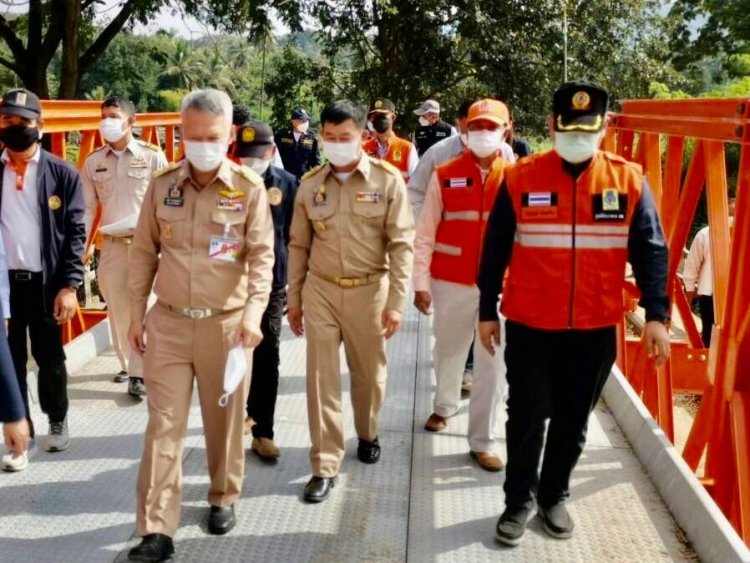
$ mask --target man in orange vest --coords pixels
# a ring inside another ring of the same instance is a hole
[[[363,145],[364,152],[372,157],[385,160],[397,168],[401,173],[406,183],[417,166],[419,158],[415,146],[408,140],[398,137],[393,130],[393,124],[396,118],[395,106],[391,100],[384,98],[378,98],[373,103],[368,114],[368,125],[371,135]]]
[[[504,134],[509,122],[509,111],[502,102],[486,99],[475,103],[469,108],[467,150],[457,157],[437,167],[429,184],[416,235],[414,275],[415,305],[421,313],[428,315],[433,304],[435,313],[434,327],[435,337],[434,360],[437,386],[432,413],[425,425],[425,430],[437,432],[445,429],[449,418],[458,412],[465,360],[473,341],[478,320],[479,294],[476,283],[482,239],[487,220],[501,182],[505,165],[499,153]],[[473,388],[470,401],[468,435],[471,455],[484,470],[500,471],[503,466],[502,460],[494,452],[495,431],[499,404],[504,392],[504,365],[500,356],[493,357],[477,343],[474,352]]]
[[[566,83],[554,93],[551,129],[555,149],[525,158],[507,171],[488,222],[478,281],[480,292],[480,338],[487,352],[493,353],[500,338],[498,300],[506,267],[510,268],[502,297],[502,312],[506,318],[505,353],[509,391],[506,432],[508,460],[505,483],[505,507],[495,530],[499,542],[512,546],[520,544],[535,496],[537,509],[547,535],[561,539],[572,537],[574,523],[565,507],[571,474],[585,444],[588,418],[598,400],[616,356],[616,327],[624,313],[622,292],[626,261],[631,263],[647,319],[643,338],[649,357],[661,366],[669,357],[668,329],[670,305],[667,291],[667,249],[653,196],[639,166],[597,148],[605,131],[608,95],[601,87],[583,80]],[[550,418],[541,473],[537,471],[544,443],[545,419]]]

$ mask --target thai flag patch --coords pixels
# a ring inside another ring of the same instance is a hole
[[[444,187],[449,188],[464,188],[472,186],[472,178],[451,178],[444,181]]]
[[[528,193],[528,207],[547,207],[552,205],[552,192],[539,192],[537,193]]]

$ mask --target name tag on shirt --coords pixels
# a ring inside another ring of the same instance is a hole
[[[138,158],[140,159],[132,159],[129,164],[130,169],[131,168],[148,168],[148,164],[146,160],[142,158]]]
[[[237,261],[240,248],[240,241],[236,239],[219,236],[212,236],[210,240],[209,258],[220,261],[232,263]]]
[[[377,203],[381,201],[381,194],[377,192],[357,192],[355,196],[355,201],[363,203]]]
[[[243,211],[244,207],[243,202],[231,199],[223,198],[218,198],[216,206],[218,210],[227,211],[232,211],[239,212]]]

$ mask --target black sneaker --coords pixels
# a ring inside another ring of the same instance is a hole
[[[117,383],[123,383],[128,381],[129,377],[127,371],[123,370],[122,369],[119,373],[114,376],[113,381]]]
[[[496,526],[496,539],[504,545],[513,547],[519,545],[525,532],[526,526],[531,510],[525,507],[514,508],[506,507],[505,511],[501,515]]]
[[[368,464],[373,464],[378,462],[381,454],[381,450],[377,436],[372,442],[361,439],[360,438],[357,453],[358,459],[362,462]]]
[[[548,508],[538,507],[538,514],[542,522],[544,531],[550,536],[557,539],[567,539],[571,537],[574,529],[574,522],[566,508],[564,503],[560,502]]]
[[[143,378],[133,377],[129,377],[128,393],[129,395],[136,398],[139,398],[146,395],[146,390]]]

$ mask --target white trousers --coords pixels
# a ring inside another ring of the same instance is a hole
[[[142,360],[140,355],[132,352],[126,336],[130,325],[130,302],[128,294],[128,257],[131,246],[121,242],[105,240],[97,270],[98,281],[102,294],[106,300],[108,317],[114,349],[123,370],[133,377],[142,377]]]
[[[501,317],[501,345],[492,357],[482,346],[478,334],[479,304],[479,289],[475,286],[468,286],[432,279],[431,286],[433,305],[435,344],[433,355],[437,385],[433,409],[436,414],[445,417],[454,416],[459,411],[462,379],[466,359],[473,339],[474,343],[474,357],[473,380],[469,408],[469,420],[468,437],[471,450],[477,452],[492,452],[503,409],[499,408],[505,394],[504,322]]]

